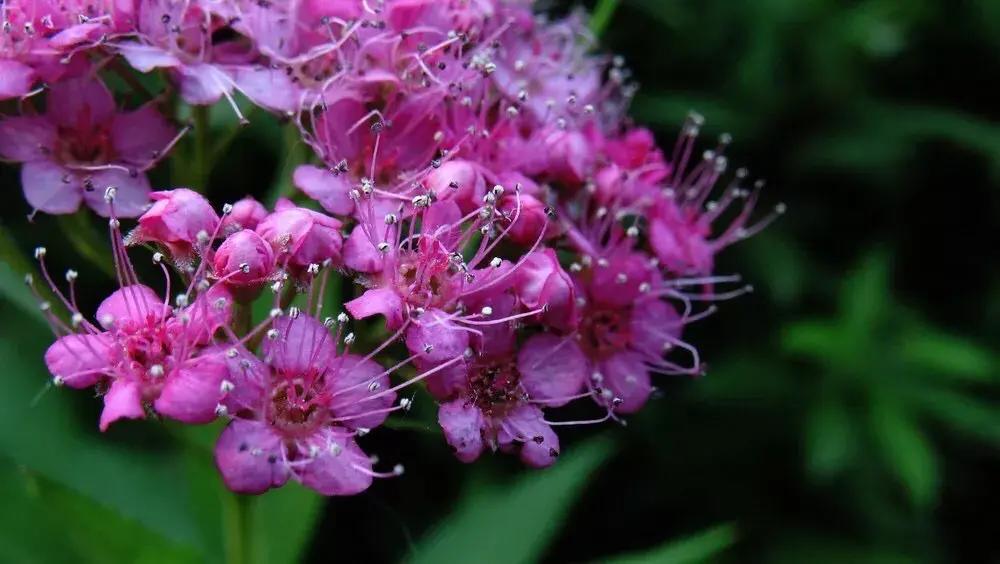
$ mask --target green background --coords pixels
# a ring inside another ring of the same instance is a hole
[[[245,503],[222,491],[208,455],[218,427],[192,428],[152,421],[119,425],[103,436],[95,430],[99,402],[87,393],[47,389],[41,354],[51,338],[20,280],[32,246],[46,244],[55,270],[77,266],[85,283],[83,302],[91,307],[113,285],[88,258],[104,259],[105,241],[89,216],[26,219],[15,167],[0,167],[3,190],[0,302],[0,562],[237,562],[234,535],[244,527],[251,532],[248,562],[650,562],[984,562],[1000,560],[995,508],[1000,502],[1000,372],[997,367],[1000,285],[995,241],[1000,167],[1000,2],[908,0],[629,0],[600,2],[593,23],[607,50],[622,54],[642,87],[631,113],[668,148],[689,108],[707,116],[706,145],[720,132],[734,134],[731,161],[768,180],[764,204],[786,202],[790,211],[766,232],[722,255],[720,272],[742,272],[758,289],[688,332],[711,366],[702,380],[660,378],[661,394],[627,425],[569,429],[559,464],[547,471],[528,471],[508,457],[486,457],[471,467],[459,464],[433,429],[433,406],[419,398],[414,413],[364,443],[385,460],[408,465],[404,478],[380,481],[364,496],[324,500],[294,485]],[[306,157],[287,127],[257,111],[248,130],[237,130],[227,109],[215,108],[200,119],[211,125],[179,147],[181,158],[200,141],[227,148],[214,166],[193,161],[156,173],[154,185],[201,184],[215,201],[288,191],[288,170]],[[241,504],[251,506],[250,523],[239,522]]]

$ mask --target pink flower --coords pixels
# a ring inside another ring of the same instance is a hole
[[[396,396],[382,367],[367,358],[336,350],[337,340],[325,325],[306,315],[278,318],[264,345],[263,362],[234,348],[230,353],[231,385],[223,405],[234,418],[222,433],[215,448],[215,460],[227,486],[239,493],[261,493],[292,478],[324,495],[352,495],[368,489],[374,477],[400,474],[403,467],[396,467],[390,475],[372,471],[372,462],[355,441],[356,437],[381,424],[392,408]]]
[[[477,347],[470,349],[466,362],[456,367],[458,375],[452,375],[453,382],[442,397],[438,418],[447,441],[461,462],[472,462],[486,449],[518,453],[525,464],[535,467],[544,467],[554,463],[560,451],[558,438],[544,417],[543,408],[560,406],[575,398],[582,387],[587,361],[572,338],[560,338],[540,333],[524,343],[517,354],[490,354]],[[513,331],[496,337],[513,341]],[[511,342],[501,349],[514,348]]]
[[[666,186],[649,210],[649,243],[653,251],[667,269],[675,275],[708,275],[713,271],[715,255],[724,248],[759,232],[785,211],[785,204],[778,204],[772,213],[751,224],[750,219],[763,184],[758,180],[750,191],[742,186],[748,173],[745,169],[737,169],[734,180],[715,199],[711,199],[717,183],[728,168],[728,161],[723,152],[730,140],[728,135],[723,135],[716,150],[706,151],[698,162],[689,168],[689,161],[702,121],[701,115],[692,114],[686,122],[675,151],[678,161],[672,164],[664,181]],[[739,210],[721,229],[716,222],[733,206]]]
[[[52,85],[47,96],[47,109],[45,115],[12,117],[0,120],[0,157],[22,163],[21,180],[25,197],[35,210],[56,214],[73,213],[84,202],[101,215],[108,216],[111,212],[103,197],[106,188],[113,185],[117,190],[115,214],[121,217],[135,217],[143,211],[148,201],[149,186],[145,173],[171,144],[176,132],[151,104],[129,113],[118,112],[111,94],[100,81],[85,76],[61,81]]]
[[[61,337],[45,352],[46,363],[56,383],[78,388],[90,387],[103,382],[108,386],[100,426],[102,431],[119,418],[144,418],[147,407],[162,415],[188,423],[205,423],[215,418],[215,406],[221,398],[220,386],[228,371],[221,353],[205,347],[217,328],[227,323],[231,298],[220,288],[210,290],[189,306],[173,310],[146,285],[132,284],[123,287],[104,300],[97,311],[98,326],[82,320],[78,324],[82,331]]]

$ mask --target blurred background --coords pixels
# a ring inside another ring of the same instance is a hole
[[[432,425],[434,408],[426,401],[393,432],[373,433],[368,449],[408,467],[402,479],[381,480],[364,496],[325,500],[293,485],[253,500],[251,562],[649,562],[1000,562],[1000,522],[991,513],[1000,500],[1000,373],[997,362],[1000,331],[1000,266],[996,249],[996,222],[1000,215],[1000,1],[939,2],[931,0],[604,0],[584,3],[605,50],[622,55],[642,86],[631,113],[670,147],[685,114],[693,108],[707,117],[705,145],[724,131],[735,136],[730,160],[768,181],[764,203],[786,202],[790,211],[767,231],[724,254],[719,271],[743,273],[758,291],[732,303],[688,333],[710,363],[709,375],[699,380],[661,378],[659,397],[625,427],[575,428],[565,433],[561,463],[544,472],[527,472],[509,457],[487,456],[472,467],[455,462]],[[237,501],[220,487],[208,454],[217,428],[186,429],[159,421],[120,425],[101,437],[96,428],[98,403],[85,394],[48,390],[41,355],[50,338],[21,282],[31,247],[46,244],[54,268],[77,267],[92,284],[89,305],[113,286],[99,269],[80,264],[80,253],[102,255],[106,244],[85,216],[38,219],[29,227],[14,167],[2,166],[0,178],[7,200],[0,213],[0,490],[0,562],[221,562],[231,559]],[[283,141],[287,129],[259,113],[213,171],[209,182],[217,202],[249,192],[280,191],[301,148]],[[217,136],[233,129],[226,112],[212,112]],[[579,2],[553,2],[550,10],[564,13]]]

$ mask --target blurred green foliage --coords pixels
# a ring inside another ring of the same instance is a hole
[[[0,359],[4,379],[0,401],[0,562],[226,562],[239,557],[236,535],[250,534],[249,562],[264,564],[311,561],[692,563],[696,562],[985,562],[1000,559],[990,507],[1000,500],[1000,380],[996,345],[1000,330],[1000,267],[992,240],[1000,210],[996,189],[1000,171],[1000,1],[980,0],[952,3],[929,0],[604,0],[588,3],[607,48],[624,56],[643,87],[633,109],[636,122],[651,124],[663,146],[669,146],[684,115],[693,108],[708,116],[708,131],[734,133],[733,161],[749,164],[770,182],[764,199],[788,201],[790,212],[766,232],[724,256],[720,269],[745,273],[758,289],[689,332],[713,368],[699,381],[661,380],[661,397],[623,428],[568,430],[562,460],[551,470],[533,473],[502,457],[487,458],[470,467],[455,462],[433,427],[434,409],[420,400],[410,417],[371,437],[374,451],[407,463],[406,477],[380,482],[362,497],[324,500],[296,486],[242,501],[223,490],[208,453],[219,427],[185,428],[155,421],[137,422],[101,435],[96,431],[96,402],[82,394],[50,389],[40,358],[49,336],[21,280],[31,246],[47,244],[54,264],[77,267],[95,286],[89,307],[111,281],[102,275],[102,229],[87,215],[25,223],[23,203],[4,208],[0,231]],[[241,130],[224,107],[188,117],[203,126],[178,149],[186,156],[153,183],[206,186],[220,202],[251,192],[273,198],[291,192],[287,171],[309,157],[278,121],[258,114]],[[0,180],[10,196],[18,192],[16,169],[1,167]],[[220,159],[191,160],[199,142]]]

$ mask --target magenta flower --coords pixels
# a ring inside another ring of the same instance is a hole
[[[536,335],[520,346],[515,356],[514,331],[508,330],[491,335],[489,343],[475,345],[467,351],[465,361],[443,373],[449,382],[429,387],[442,400],[437,417],[447,441],[461,462],[473,462],[487,448],[493,451],[518,452],[523,463],[535,467],[544,467],[554,463],[560,452],[559,441],[549,422],[544,417],[543,408],[563,405],[578,397],[585,378],[586,360],[576,343],[572,339],[543,334]]]
[[[111,215],[104,197],[105,189],[110,185],[117,189],[116,212],[119,217],[135,217],[144,211],[149,197],[149,186],[145,173],[169,147],[177,131],[150,104],[132,112],[117,112],[112,95],[98,79],[81,77],[56,82],[49,90],[46,113],[42,115],[12,117],[0,120],[0,157],[22,163],[21,180],[25,197],[35,210],[55,214],[73,213],[83,202],[100,215]]]
[[[222,433],[215,448],[216,463],[228,487],[240,493],[259,493],[284,484],[290,477],[325,495],[352,495],[368,489],[374,477],[400,474],[402,466],[385,475],[372,470],[373,463],[355,442],[356,437],[381,424],[393,409],[396,393],[389,385],[388,372],[369,358],[335,350],[341,334],[332,337],[327,326],[306,314],[279,318],[264,343],[263,362],[234,348],[229,353],[231,370],[229,392],[222,404],[234,418]]]
[[[275,256],[270,244],[254,231],[247,229],[228,235],[213,255],[213,273],[231,290],[238,301],[246,303],[254,299],[266,283],[277,279]]]
[[[102,431],[120,418],[144,418],[148,410],[187,423],[206,423],[215,418],[215,406],[222,397],[220,386],[228,372],[222,353],[208,346],[215,331],[228,323],[231,299],[223,287],[213,287],[188,306],[171,308],[148,287],[138,283],[130,283],[103,301],[96,313],[97,325],[88,322],[66,301],[73,313],[76,331],[59,338],[46,352],[45,361],[57,385],[83,388],[99,385],[106,389],[100,427]]]

